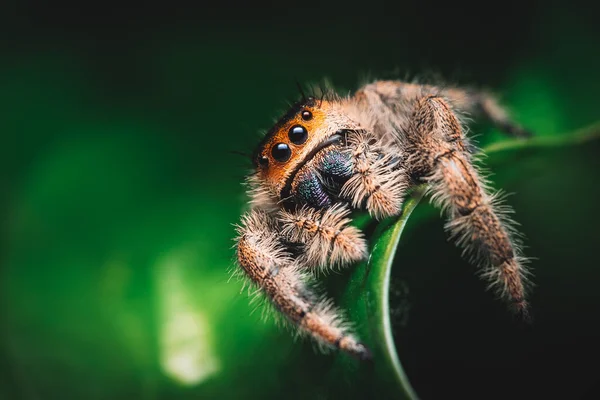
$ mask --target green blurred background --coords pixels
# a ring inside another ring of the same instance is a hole
[[[251,305],[241,283],[228,278],[234,265],[233,228],[246,201],[241,182],[251,164],[231,151],[251,152],[261,134],[298,94],[295,81],[305,84],[328,78],[342,90],[353,90],[365,78],[441,77],[451,82],[484,86],[499,92],[517,120],[541,136],[562,135],[600,120],[600,37],[596,14],[584,1],[516,2],[470,4],[415,2],[272,3],[189,5],[17,1],[0,5],[0,126],[1,226],[0,397],[10,399],[60,399],[335,398],[379,393],[376,385],[329,373],[335,357],[316,354],[308,342],[294,341]],[[596,392],[600,296],[598,292],[598,144],[493,158],[494,182],[516,195],[509,197],[526,234],[538,286],[532,299],[537,322],[532,328],[517,327],[445,240],[441,219],[425,204],[421,204],[402,239],[394,272],[392,307],[403,304],[394,324],[399,355],[418,394],[425,399],[455,395],[464,398],[580,397]],[[473,126],[481,144],[503,140],[503,135],[484,123]]]

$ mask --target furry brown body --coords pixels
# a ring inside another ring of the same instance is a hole
[[[482,113],[505,130],[517,136],[526,135],[520,127],[509,120],[506,113],[489,94],[453,88],[445,89],[396,81],[377,81],[362,88],[351,97],[343,98],[330,94],[320,100],[309,98],[295,104],[267,135],[254,154],[255,170],[248,180],[252,208],[244,216],[238,229],[237,248],[239,264],[244,272],[267,296],[279,311],[301,331],[309,334],[326,348],[339,348],[361,359],[370,358],[369,350],[353,336],[341,313],[327,301],[315,295],[310,287],[310,279],[317,268],[343,267],[367,258],[367,244],[361,232],[350,224],[348,216],[351,209],[365,209],[377,220],[401,213],[403,199],[410,187],[417,184],[427,184],[433,201],[444,209],[448,217],[447,230],[480,269],[482,275],[510,305],[512,309],[524,318],[528,317],[523,262],[509,221],[496,211],[495,200],[474,166],[461,116],[465,113]]]

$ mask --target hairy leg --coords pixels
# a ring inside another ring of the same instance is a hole
[[[527,318],[528,305],[525,296],[525,269],[508,219],[499,210],[495,196],[491,195],[472,163],[468,142],[464,135],[459,115],[450,105],[456,103],[457,107],[471,107],[476,103],[462,92],[449,92],[429,86],[423,86],[392,81],[379,81],[366,86],[358,92],[353,100],[355,113],[360,121],[373,129],[378,137],[392,136],[404,152],[406,170],[414,181],[429,182],[433,200],[446,211],[449,218],[447,228],[453,237],[475,264],[482,266],[482,275],[501,296],[510,303],[516,312]],[[452,100],[445,98],[444,93],[452,95]]]
[[[347,137],[347,150],[350,154],[352,169],[352,175],[341,189],[340,196],[350,200],[353,208],[365,208],[375,219],[382,219],[389,216],[398,215],[402,208],[403,197],[408,186],[408,180],[402,167],[402,155],[399,149],[392,143],[383,145],[372,135],[363,130],[363,132],[350,132]]]
[[[455,107],[462,111],[477,115],[483,115],[493,123],[501,130],[515,137],[528,137],[532,136],[531,132],[527,130],[513,120],[511,118],[506,108],[501,105],[496,97],[491,92],[457,88],[450,88],[442,91],[441,95],[450,99]]]
[[[466,88],[446,87],[438,87],[431,85],[422,85],[399,81],[376,81],[361,88],[355,96],[356,100],[365,104],[369,110],[373,110],[376,115],[375,121],[386,121],[378,127],[383,131],[398,130],[404,130],[407,121],[401,117],[407,115],[411,112],[415,101],[424,96],[431,95],[444,97],[456,110],[477,116],[481,115],[488,119],[504,132],[517,137],[528,137],[532,134],[512,119],[509,113],[492,93],[485,91]]]
[[[326,348],[338,348],[360,359],[371,358],[368,349],[351,334],[339,311],[333,308],[330,302],[318,298],[307,286],[308,278],[279,240],[276,221],[266,213],[261,211],[251,211],[242,218],[242,224],[238,227],[237,250],[238,262],[246,274],[266,295],[277,309],[295,326],[315,339]]]
[[[416,102],[408,137],[410,144],[407,150],[410,155],[408,163],[414,176],[429,182],[433,200],[445,210],[449,217],[447,227],[456,241],[474,261],[483,267],[483,277],[487,279],[498,294],[508,301],[516,312],[526,319],[528,318],[528,304],[525,298],[525,271],[522,258],[518,252],[508,220],[496,211],[494,196],[489,194],[484,183],[471,161],[470,155],[466,150],[461,124],[449,105],[443,98],[436,96],[424,96]]]
[[[342,267],[365,259],[368,254],[366,241],[361,231],[357,228],[350,225],[350,209],[342,205],[336,205],[327,209],[319,210],[307,206],[291,211],[281,210],[276,218],[282,226],[281,233],[288,241],[303,244],[303,251],[299,258],[300,264],[320,268]]]

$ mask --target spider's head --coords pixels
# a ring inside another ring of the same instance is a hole
[[[315,158],[321,157],[335,148],[339,148],[345,145],[344,131],[356,128],[356,124],[349,119],[343,112],[339,102],[315,99],[311,97],[306,100],[295,104],[289,110],[271,129],[259,145],[254,153],[253,160],[259,179],[268,187],[270,192],[280,199],[289,197],[293,187],[297,185],[299,171],[309,168]]]

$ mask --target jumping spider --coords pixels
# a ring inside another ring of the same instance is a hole
[[[399,215],[407,191],[419,183],[427,186],[433,202],[444,210],[449,220],[446,226],[457,243],[480,269],[481,274],[516,313],[526,318],[528,306],[525,296],[525,271],[514,231],[504,212],[499,212],[496,199],[473,164],[472,147],[465,135],[464,114],[482,114],[505,131],[515,136],[528,136],[527,132],[512,122],[493,96],[484,92],[395,81],[376,81],[363,87],[352,96],[340,97],[332,93],[304,98],[295,104],[269,131],[253,154],[254,170],[248,177],[250,210],[243,215],[237,230],[237,260],[243,271],[281,313],[301,332],[309,335],[325,348],[340,349],[360,359],[371,358],[370,352],[351,332],[340,311],[332,306],[331,302],[315,295],[309,280],[320,268],[345,267],[368,257],[367,243],[361,231],[350,224],[350,210],[364,209],[377,220]]]

